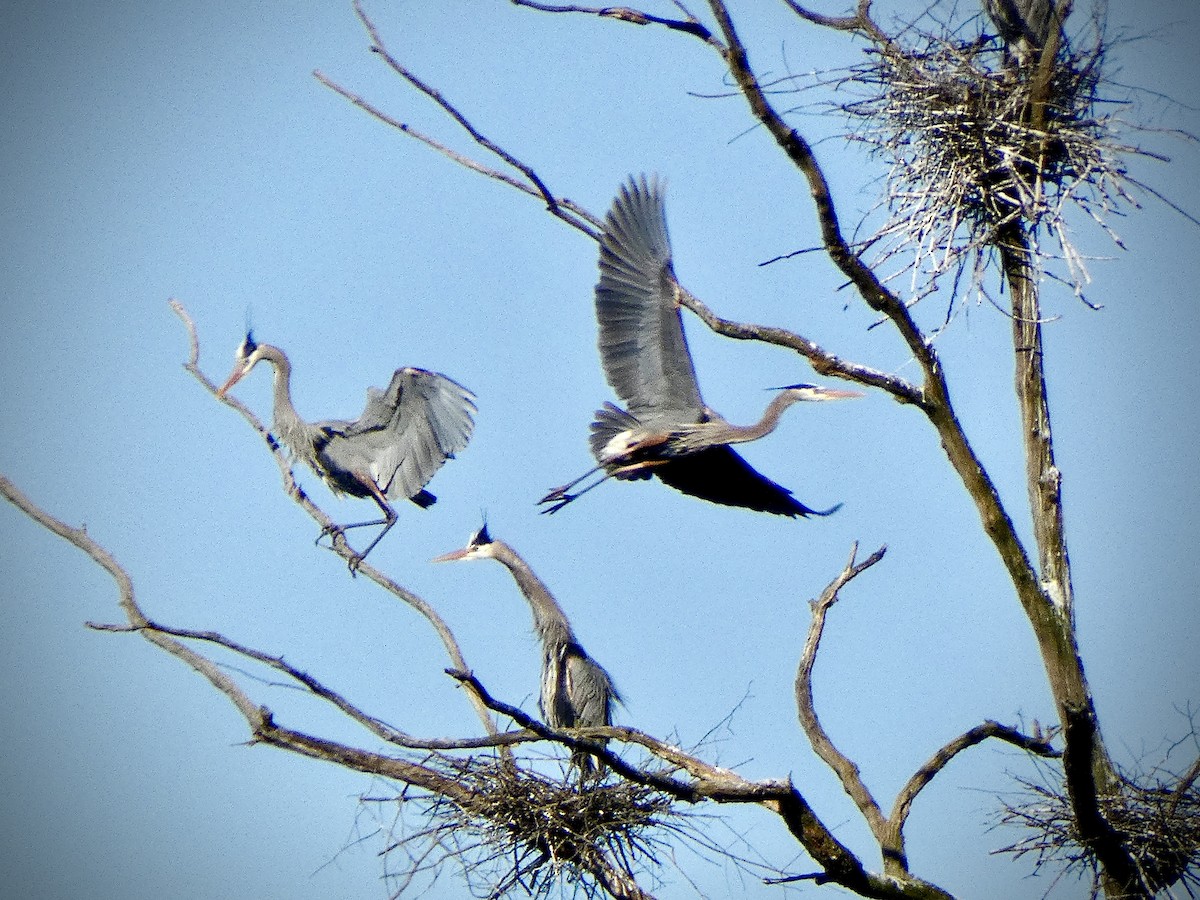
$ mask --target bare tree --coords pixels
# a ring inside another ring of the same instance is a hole
[[[703,19],[678,3],[670,16],[635,9],[511,1],[532,13],[568,15],[660,29],[663,41],[696,41],[713,54],[755,125],[765,131],[808,186],[824,252],[864,304],[899,335],[919,373],[912,380],[857,362],[784,328],[729,321],[678,283],[677,300],[717,334],[791,350],[822,375],[852,382],[914,409],[932,428],[1004,567],[1037,644],[1059,721],[1028,730],[986,720],[936,749],[886,806],[870,791],[857,763],[839,748],[818,717],[812,675],[830,611],[850,584],[884,559],[884,547],[860,561],[855,547],[815,601],[795,680],[798,720],[815,753],[839,779],[879,848],[878,871],[851,850],[788,777],[752,780],[641,730],[623,727],[553,728],[492,695],[472,672],[449,628],[431,605],[364,561],[357,570],[428,620],[447,652],[447,674],[462,685],[484,728],[481,736],[427,739],[391,727],[301,669],[218,633],[177,628],[153,620],[136,600],[131,576],[88,535],[43,511],[5,478],[0,491],[37,522],[83,550],[115,579],[125,623],[93,627],[135,632],[192,667],[234,703],[254,740],[406,785],[421,800],[425,826],[398,841],[390,852],[403,855],[397,893],[418,875],[452,863],[484,894],[546,893],[563,881],[576,881],[587,894],[648,898],[660,842],[673,835],[705,843],[685,809],[706,802],[756,805],[774,813],[814,863],[810,873],[759,872],[774,881],[837,885],[867,898],[943,898],[951,895],[910,866],[904,834],[910,811],[924,788],[960,753],[992,738],[1044,759],[1050,785],[1029,785],[1028,798],[1005,804],[1003,818],[1028,830],[1010,852],[1095,871],[1096,890],[1111,898],[1149,897],[1177,883],[1194,884],[1200,844],[1200,764],[1140,781],[1120,771],[1106,748],[1077,640],[1074,599],[1047,390],[1039,290],[1047,273],[1083,297],[1087,275],[1065,219],[1081,211],[1100,223],[1130,197],[1119,135],[1096,108],[1106,49],[1102,38],[1069,45],[1070,0],[1057,0],[1044,46],[1015,56],[989,40],[948,28],[884,27],[873,16],[869,0],[844,17],[824,15],[786,0],[798,23],[866,43],[870,61],[836,79],[845,92],[827,102],[890,167],[885,194],[867,237],[848,237],[832,189],[812,144],[778,104],[810,87],[763,83],[727,2],[710,0]],[[948,323],[964,285],[991,299],[996,270],[1012,324],[1012,350],[1034,546],[1029,548],[959,420],[934,335],[914,318],[914,304],[946,290]],[[488,138],[467,114],[403,63],[356,0],[374,54],[410,87],[431,100],[478,148],[474,158],[406,124],[321,72],[316,79],[375,117],[473,171],[521,191],[585,237],[599,241],[604,224],[595,213],[565,198],[515,152]],[[373,753],[284,725],[202,649],[214,645],[273,670],[363,727],[389,749]],[[360,559],[329,519],[293,481],[288,461],[263,425],[235,399],[221,394],[200,367],[197,329],[181,304],[174,304],[191,337],[189,370],[206,390],[235,409],[268,441],[291,497],[335,540],[334,549],[350,563]],[[532,752],[546,744],[599,758],[609,779],[590,788],[544,775]]]

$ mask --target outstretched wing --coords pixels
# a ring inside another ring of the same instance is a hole
[[[653,473],[665,483],[680,491],[714,503],[748,508],[753,510],[787,516],[828,515],[840,508],[840,504],[823,511],[814,510],[797,501],[790,491],[757,472],[728,445],[716,445],[695,453],[672,458],[669,462],[652,468]]]
[[[473,393],[446,376],[417,368],[406,367],[396,370],[386,391],[370,390],[363,416],[343,432],[343,437],[369,450],[369,473],[388,498],[417,496],[445,461],[466,447],[473,431],[473,417],[476,407]]]
[[[639,177],[622,186],[605,220],[599,264],[600,278],[594,295],[599,328],[599,348],[607,380],[632,413],[645,422],[697,422],[703,408],[677,302],[678,287],[673,271],[660,182]]]

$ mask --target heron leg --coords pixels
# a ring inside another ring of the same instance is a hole
[[[554,503],[547,508],[540,511],[544,514],[553,513],[558,511],[576,499],[610,478],[613,474],[606,472],[603,476],[573,493],[566,492],[568,488],[577,484],[601,469],[598,465],[580,478],[552,492],[540,500],[538,504]]]
[[[603,465],[598,465],[579,478],[551,492],[539,501],[539,504],[554,502],[551,506],[541,511],[544,514],[557,512],[576,499],[611,478],[618,478],[639,473],[656,466],[667,464],[670,459],[651,459],[619,466],[609,470],[602,477],[573,493],[568,493],[567,490],[603,468]]]
[[[356,574],[359,566],[369,553],[380,541],[396,522],[398,516],[372,480],[369,484],[373,498],[386,518],[382,522],[366,523],[357,523],[361,525],[374,524],[383,524],[383,527],[362,553],[357,555],[349,561],[349,568],[352,574]]]
[[[388,519],[380,519],[342,525],[332,523],[322,529],[315,543],[320,544],[321,539],[328,535],[331,536],[342,534],[346,531],[360,527],[382,525],[387,524]]]
[[[573,480],[559,487],[553,489],[537,502],[540,504],[561,501],[568,496],[568,490],[603,468],[603,465],[597,465],[588,470],[580,476]]]
[[[331,524],[323,528],[317,538],[315,543],[320,546],[322,538],[329,535],[331,539],[330,549],[335,549],[336,538],[340,536],[345,540],[345,532],[356,528],[382,525],[383,527],[362,553],[358,553],[347,545],[351,555],[348,564],[351,574],[356,574],[359,566],[363,560],[395,523],[398,517],[385,496],[371,479],[360,476],[358,480],[367,490],[372,498],[383,513],[385,518],[341,525]]]

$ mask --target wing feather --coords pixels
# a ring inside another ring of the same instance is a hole
[[[412,367],[397,369],[387,389],[369,391],[366,409],[352,430],[371,446],[371,473],[380,489],[390,498],[416,496],[446,460],[465,448],[473,432],[476,407],[473,393],[444,375]]]
[[[599,347],[606,378],[633,415],[644,421],[695,422],[704,410],[677,303],[678,287],[673,270],[660,181],[640,176],[622,187],[606,218],[599,262],[600,277],[594,295],[599,328]]]
[[[810,508],[796,500],[790,491],[760,474],[728,445],[715,445],[698,452],[674,458],[668,463],[654,468],[653,473],[665,483],[680,491],[714,503],[747,508],[754,510],[792,517],[814,515],[827,515],[839,508],[840,504],[828,510],[819,511]]]
[[[620,698],[608,673],[579,647],[573,647],[574,651],[567,656],[565,665],[566,687],[573,711],[575,727],[585,727],[609,725],[612,720],[612,704]]]

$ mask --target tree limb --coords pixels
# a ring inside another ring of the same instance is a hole
[[[720,45],[711,31],[692,15],[678,1],[676,5],[685,15],[684,19],[669,19],[627,7],[614,6],[598,7],[587,7],[570,4],[551,4],[536,2],[532,0],[510,0],[513,5],[551,13],[584,13],[618,20],[637,25],[654,24],[692,35],[721,50]]]
[[[801,18],[813,24],[836,30],[854,31],[865,30],[865,26],[869,19],[869,11],[871,0],[859,0],[855,15],[849,16],[828,16],[811,11],[794,0],[784,0],[787,6]]]
[[[920,792],[957,754],[990,738],[995,738],[1011,744],[1031,754],[1047,758],[1058,758],[1063,754],[1054,748],[1048,739],[1037,735],[1030,736],[993,720],[987,721],[956,737],[941,748],[911,777],[901,790],[896,799],[889,819],[894,829],[902,829],[915,799]]]
[[[107,550],[89,536],[85,529],[68,526],[33,503],[7,477],[0,475],[0,494],[37,523],[83,551],[112,577],[118,588],[119,604],[130,624],[145,640],[183,661],[229,699],[247,722],[256,740],[322,760],[335,762],[361,771],[393,778],[454,798],[465,797],[462,786],[431,769],[401,760],[370,753],[279,726],[273,720],[270,711],[255,704],[237,684],[213,662],[155,626],[145,615],[136,599],[132,579]]]
[[[910,876],[902,879],[870,873],[852,852],[833,836],[789,780],[750,781],[729,770],[713,766],[633,729],[615,727],[576,729],[572,733],[552,729],[515,707],[495,699],[470,672],[446,671],[478,695],[489,708],[511,718],[521,727],[574,749],[583,749],[598,757],[623,778],[645,785],[684,802],[694,803],[705,799],[723,803],[757,803],[778,814],[811,856],[826,869],[825,880],[851,889],[866,897],[950,900],[949,895],[932,885]],[[658,772],[649,772],[630,765],[603,745],[581,738],[586,733],[638,744],[674,766],[687,771],[695,780],[688,782]]]
[[[298,484],[291,469],[290,461],[283,449],[257,417],[233,395],[227,394],[219,397],[220,401],[236,410],[265,440],[281,473],[285,491],[325,531],[334,530],[333,549],[342,558],[348,561],[358,558],[341,533],[336,530],[334,521],[311,500]],[[464,656],[449,626],[430,604],[369,564],[360,561],[357,571],[405,603],[425,619],[434,629],[455,668],[467,668]],[[170,300],[171,307],[185,325],[189,338],[189,360],[183,367],[210,393],[217,397],[217,385],[203,373],[199,366],[199,344],[195,323],[182,303],[177,300]],[[496,724],[483,705],[471,700],[485,728],[491,736],[497,733]]]
[[[713,332],[732,339],[757,341],[794,350],[807,359],[818,374],[838,377],[885,391],[900,402],[924,406],[924,396],[919,388],[903,379],[854,362],[844,360],[825,350],[814,342],[795,333],[781,328],[736,322],[720,317],[692,293],[680,286],[680,304],[696,314]]]
[[[1028,736],[1011,727],[989,720],[947,743],[909,779],[897,796],[890,816],[885,817],[879,805],[863,781],[858,766],[837,748],[819,721],[813,697],[812,674],[828,611],[838,601],[840,590],[861,573],[881,560],[887,549],[882,547],[861,563],[855,562],[858,546],[856,542],[844,568],[811,604],[813,616],[796,677],[795,690],[800,722],[816,753],[836,774],[879,843],[886,875],[910,878],[903,830],[913,802],[922,789],[959,753],[990,737],[1000,739],[1039,756],[1056,757],[1060,755],[1041,735]]]
[[[887,825],[880,807],[863,781],[858,766],[836,747],[821,724],[815,708],[812,680],[812,674],[824,627],[827,611],[838,599],[839,590],[862,572],[879,562],[886,553],[886,547],[882,547],[861,563],[855,563],[858,546],[856,541],[851,550],[850,556],[844,568],[811,605],[813,615],[795,681],[795,694],[801,725],[815,752],[835,773],[873,832],[878,837]]]

